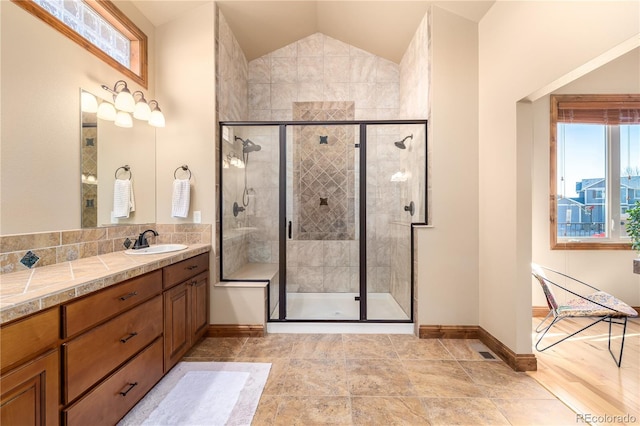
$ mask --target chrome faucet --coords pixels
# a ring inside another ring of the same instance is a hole
[[[145,248],[149,247],[149,244],[145,236],[148,232],[153,232],[154,236],[158,236],[158,234],[155,230],[151,229],[148,229],[140,234],[136,240],[132,248],[133,250]]]

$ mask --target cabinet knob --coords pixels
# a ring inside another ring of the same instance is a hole
[[[124,397],[136,386],[138,385],[138,382],[133,382],[135,383],[129,383],[127,389],[123,391],[120,391],[119,394]]]

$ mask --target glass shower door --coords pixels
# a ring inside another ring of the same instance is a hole
[[[358,127],[354,125],[308,124],[287,126],[286,138],[286,320],[360,320],[359,231],[358,208],[359,190],[358,186],[359,152],[357,145],[359,137]]]

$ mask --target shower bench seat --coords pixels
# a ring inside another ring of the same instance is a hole
[[[266,332],[269,292],[272,292],[271,297],[277,297],[279,278],[278,264],[258,263],[248,263],[223,281],[217,282],[213,287],[213,294],[211,302],[211,324],[210,329],[212,334],[218,336],[261,336]]]
[[[249,281],[260,280],[265,280],[272,281],[278,274],[280,265],[271,263],[248,263],[230,276],[229,279],[234,280],[245,280]]]

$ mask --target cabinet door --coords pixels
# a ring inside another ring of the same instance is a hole
[[[0,378],[1,399],[0,404],[0,424],[5,425],[59,425],[58,407],[60,386],[59,381],[59,353],[57,349],[49,353],[9,372]]]
[[[191,300],[191,324],[192,328],[191,332],[192,336],[192,340],[191,345],[195,344],[206,332],[209,324],[209,286],[208,273],[204,273],[196,277],[190,282],[191,286],[190,292]]]
[[[183,283],[164,292],[164,312],[165,316],[164,333],[164,371],[166,372],[174,366],[186,352],[189,348],[191,343],[190,334],[191,336],[189,292],[190,287],[187,283]]]

